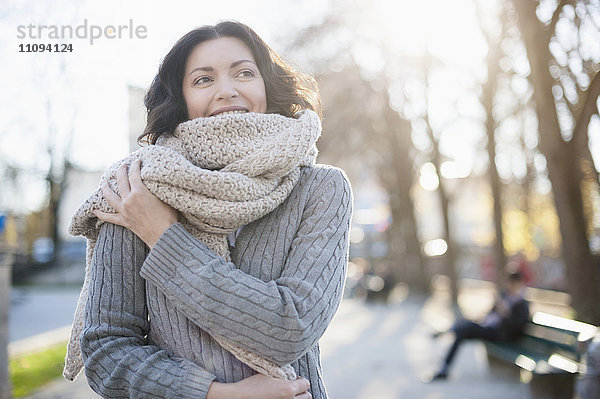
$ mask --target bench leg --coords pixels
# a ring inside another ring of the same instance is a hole
[[[533,399],[572,399],[574,391],[575,375],[573,374],[566,373],[564,374],[533,375],[529,384],[531,397]]]

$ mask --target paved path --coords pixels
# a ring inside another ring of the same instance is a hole
[[[71,323],[81,287],[39,286],[11,287],[11,306],[9,320],[9,342],[17,341],[66,326]]]
[[[400,289],[394,301],[390,305],[368,304],[358,300],[345,299],[328,330],[321,341],[322,357],[325,380],[331,399],[394,399],[398,398],[425,399],[506,399],[527,398],[527,387],[520,382],[517,374],[505,368],[491,372],[488,367],[484,347],[478,343],[468,343],[459,351],[451,378],[447,381],[428,384],[421,382],[421,376],[435,367],[450,343],[450,337],[443,337],[435,341],[430,338],[431,332],[449,325],[454,317],[448,306],[448,298],[441,292],[429,298],[414,296],[405,297]],[[99,398],[87,387],[84,376],[80,375],[74,383],[58,378],[30,398],[35,399],[95,399]],[[484,310],[488,302],[486,291],[469,290],[462,298],[470,314],[476,314]]]
[[[350,301],[344,303],[322,340],[324,377],[331,399],[395,399],[399,398],[450,399],[512,399],[527,398],[527,390],[516,374],[503,369],[493,374],[489,370],[483,345],[479,343],[470,343],[463,346],[457,356],[451,377],[448,381],[427,384],[422,382],[422,376],[435,368],[451,342],[451,337],[443,337],[437,340],[430,338],[436,324],[440,327],[451,321],[451,312],[435,300],[422,300],[411,298],[401,302],[388,305],[371,305]]]

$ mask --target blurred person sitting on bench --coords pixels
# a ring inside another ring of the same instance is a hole
[[[517,271],[507,272],[506,281],[506,290],[496,296],[494,306],[481,323],[463,319],[457,320],[449,332],[454,332],[455,339],[438,371],[432,376],[432,380],[442,380],[448,377],[449,369],[459,347],[465,340],[474,339],[483,339],[491,341],[505,341],[513,339],[522,333],[525,326],[529,319],[529,304],[524,297],[525,285],[521,274]],[[434,337],[438,336],[442,333],[435,333]]]

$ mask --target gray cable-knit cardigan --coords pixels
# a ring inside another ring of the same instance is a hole
[[[214,333],[233,338],[242,348],[255,352],[281,365],[291,363],[297,373],[310,381],[313,399],[327,398],[320,362],[318,342],[332,318],[341,300],[347,263],[349,230],[352,207],[352,195],[349,183],[342,170],[324,165],[302,168],[300,180],[286,200],[272,212],[244,227],[231,250],[232,262],[228,263],[189,233],[179,224],[172,225],[150,251],[138,237],[125,228],[106,223],[101,227],[92,264],[92,276],[81,343],[88,382],[95,391],[107,398],[204,398],[212,381],[235,382],[251,375],[255,372],[217,344],[210,334]],[[185,359],[171,356],[171,348],[189,355]]]

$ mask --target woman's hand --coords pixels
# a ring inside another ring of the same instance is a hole
[[[144,185],[141,179],[141,161],[138,159],[133,161],[128,174],[126,164],[121,165],[117,171],[117,181],[119,196],[112,190],[106,181],[102,186],[102,192],[104,197],[118,213],[108,213],[97,210],[93,211],[94,215],[104,221],[123,226],[129,229],[138,236],[151,248],[155,245],[161,235],[168,227],[177,222],[177,214],[175,210],[152,194]]]
[[[311,388],[309,381],[301,377],[292,381],[281,380],[260,374],[259,373],[235,383],[223,383],[213,382],[210,387],[208,392],[207,399],[309,399],[313,396],[307,391]]]

